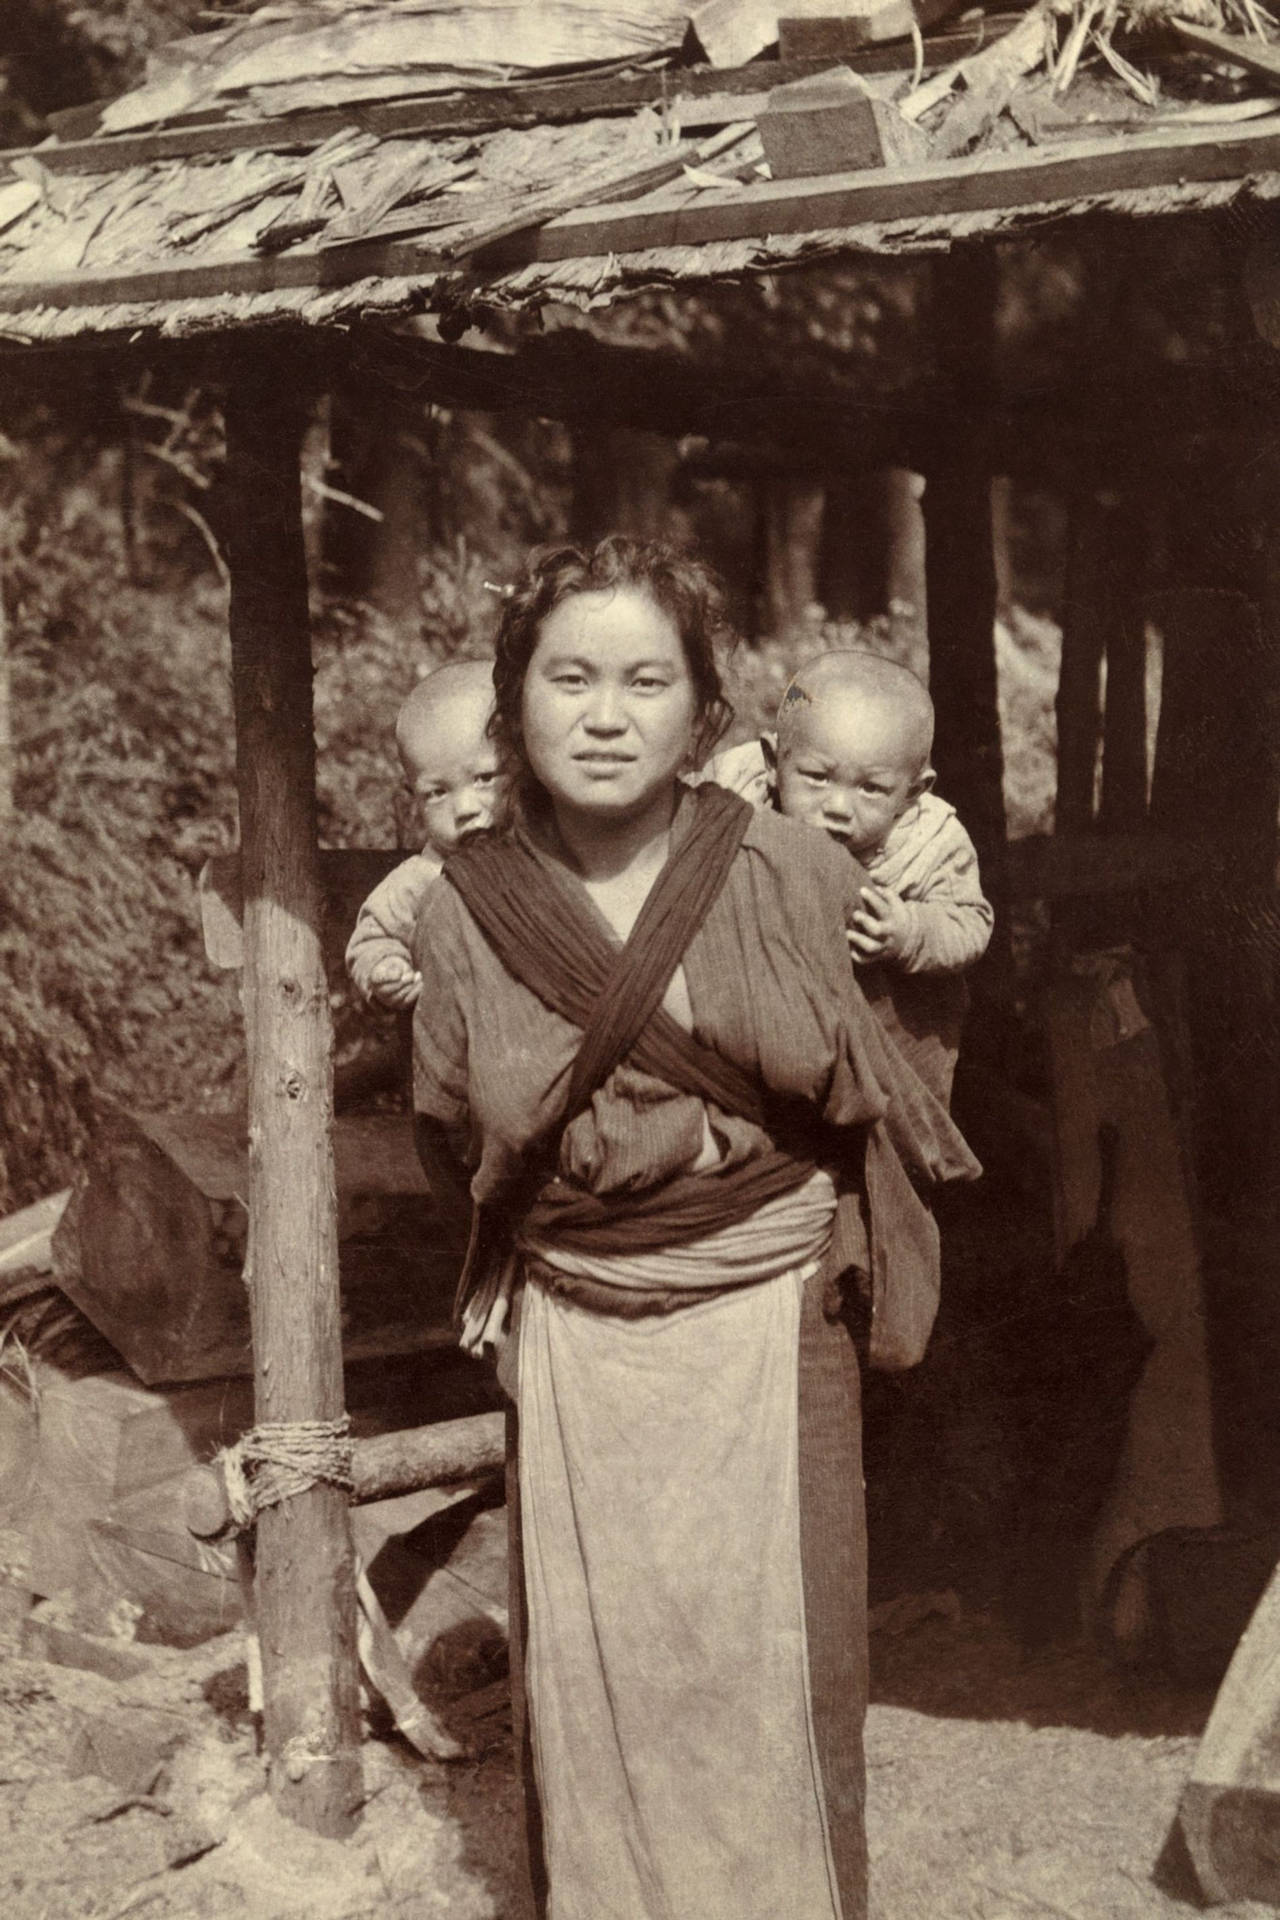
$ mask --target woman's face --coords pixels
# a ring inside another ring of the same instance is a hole
[[[531,770],[549,795],[558,815],[603,825],[631,822],[669,802],[678,775],[691,750],[696,708],[695,694],[682,641],[674,624],[645,594],[631,587],[579,593],[561,602],[543,621],[524,679],[522,714],[524,739]]]

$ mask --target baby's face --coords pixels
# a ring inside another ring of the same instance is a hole
[[[404,756],[406,781],[411,796],[415,830],[436,853],[443,857],[471,835],[491,826],[498,783],[496,751],[483,732],[488,710],[467,711],[460,702],[448,702],[421,727]]]
[[[778,807],[783,814],[824,830],[862,859],[881,848],[891,829],[923,787],[922,771],[893,714],[875,705],[815,701],[793,722],[777,762]]]

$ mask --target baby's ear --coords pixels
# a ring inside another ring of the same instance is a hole
[[[925,766],[910,787],[910,798],[915,799],[932,789],[936,780],[936,771],[930,766]]]
[[[762,732],[759,737],[759,742],[764,760],[771,776],[776,776],[778,763],[778,752],[776,735],[769,732]]]

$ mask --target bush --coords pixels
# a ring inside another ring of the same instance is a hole
[[[14,809],[0,895],[0,1211],[22,1204],[66,1182],[99,1093],[150,1107],[222,1104],[233,1098],[240,1069],[239,1013],[234,982],[210,969],[203,956],[194,879],[203,858],[230,845],[234,819],[229,682],[220,592],[199,580],[164,598],[129,587],[95,498],[71,493],[61,518],[22,544],[9,521],[10,665],[15,732]]]

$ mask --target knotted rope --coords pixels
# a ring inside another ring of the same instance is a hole
[[[291,1499],[324,1481],[350,1491],[352,1484],[352,1446],[347,1415],[336,1420],[265,1423],[249,1430],[238,1441],[215,1457],[214,1465],[221,1468],[229,1510],[238,1529],[250,1528],[258,1512]]]

